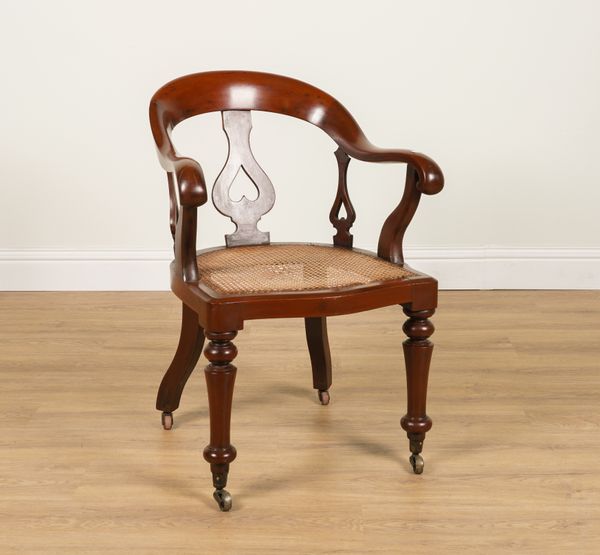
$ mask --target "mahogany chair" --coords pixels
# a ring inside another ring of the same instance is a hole
[[[217,71],[188,75],[170,82],[157,91],[150,103],[150,122],[161,165],[167,173],[170,202],[170,225],[175,255],[171,267],[171,289],[182,300],[182,325],[178,348],[159,388],[157,402],[164,429],[169,430],[187,380],[196,365],[206,337],[209,341],[204,351],[209,363],[205,369],[210,417],[210,441],[203,454],[211,469],[216,501],[224,512],[232,507],[231,495],[225,490],[230,465],[237,453],[230,441],[230,421],[236,368],[232,363],[237,353],[233,340],[247,319],[304,317],[314,385],[322,405],[329,404],[332,379],[326,317],[399,304],[409,318],[402,327],[408,338],[404,343],[408,396],[407,413],[400,421],[409,438],[411,466],[416,474],[423,472],[422,445],[432,423],[426,412],[427,381],[433,346],[429,339],[435,328],[429,319],[437,305],[437,280],[404,265],[402,245],[403,236],[417,208],[421,194],[436,194],[443,188],[442,170],[428,157],[411,151],[380,149],[371,144],[349,112],[330,95],[304,82],[273,74],[239,71]],[[271,244],[269,233],[258,230],[257,221],[274,206],[275,195],[272,183],[253,157],[249,142],[252,110],[273,112],[305,120],[324,130],[335,142],[339,174],[338,188],[329,217],[336,231],[332,245]],[[235,222],[236,231],[225,237],[226,246],[196,251],[197,208],[207,203],[208,195],[202,170],[197,161],[178,155],[169,136],[173,128],[188,117],[220,110],[229,145],[228,158],[212,189],[212,200],[217,210]],[[356,217],[345,182],[350,158],[373,162],[398,162],[408,164],[403,196],[383,225],[376,254],[354,248],[350,229]],[[228,192],[240,169],[247,174],[260,194],[255,200],[232,201]],[[347,217],[339,217],[343,205]]]

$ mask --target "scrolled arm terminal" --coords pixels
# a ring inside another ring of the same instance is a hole
[[[201,167],[195,160],[188,158],[177,158],[174,162],[173,166],[175,171],[176,179],[178,186],[181,205],[186,206],[197,207],[203,205],[207,200],[207,193],[204,176]]]

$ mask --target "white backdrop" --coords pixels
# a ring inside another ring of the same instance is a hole
[[[436,159],[446,174],[446,189],[435,197],[424,197],[406,239],[409,263],[439,275],[442,287],[600,288],[600,137],[600,4],[593,1],[384,1],[198,1],[23,1],[4,4],[0,24],[0,46],[2,50],[0,204],[0,289],[142,289],[167,287],[170,242],[166,182],[157,162],[148,125],[147,106],[152,93],[165,82],[182,74],[215,69],[250,69],[285,74],[313,83],[336,97],[352,112],[374,144],[423,151]],[[279,199],[260,225],[275,240],[331,241],[332,231],[327,218],[337,180],[332,141],[321,131],[303,122],[269,114],[254,114],[253,151],[275,185]],[[354,231],[356,246],[374,249],[382,222],[399,200],[403,184],[403,166],[351,162],[350,191],[358,216]],[[199,160],[211,185],[226,157],[226,142],[216,113],[185,122],[174,133],[180,151]],[[200,211],[199,247],[222,243],[232,224],[207,204]]]

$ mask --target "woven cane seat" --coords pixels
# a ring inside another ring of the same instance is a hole
[[[407,269],[372,255],[346,248],[306,244],[265,245],[224,248],[205,252],[198,256],[199,281],[218,294],[270,293],[277,292],[331,289],[362,285],[392,280],[401,280],[416,275]]]

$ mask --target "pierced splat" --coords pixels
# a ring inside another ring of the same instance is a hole
[[[250,111],[231,110],[222,112],[223,127],[228,139],[229,148],[228,157],[224,167],[215,182],[212,193],[213,203],[219,212],[229,217],[236,226],[236,232],[225,236],[227,247],[245,245],[267,244],[271,241],[269,233],[258,230],[257,224],[263,215],[270,211],[275,201],[275,192],[272,184],[268,177],[255,159],[250,147],[249,137],[252,126]],[[241,172],[245,173],[252,182],[258,191],[258,198],[251,200],[244,196],[238,201],[231,200],[230,190],[236,178]]]
[[[339,176],[337,193],[329,217],[330,221],[335,228],[337,232],[333,238],[334,245],[351,248],[353,243],[353,235],[349,232],[356,218],[356,214],[349,197],[347,186],[347,172],[350,158],[340,147],[334,152],[338,163]],[[345,212],[344,216],[340,215]]]

